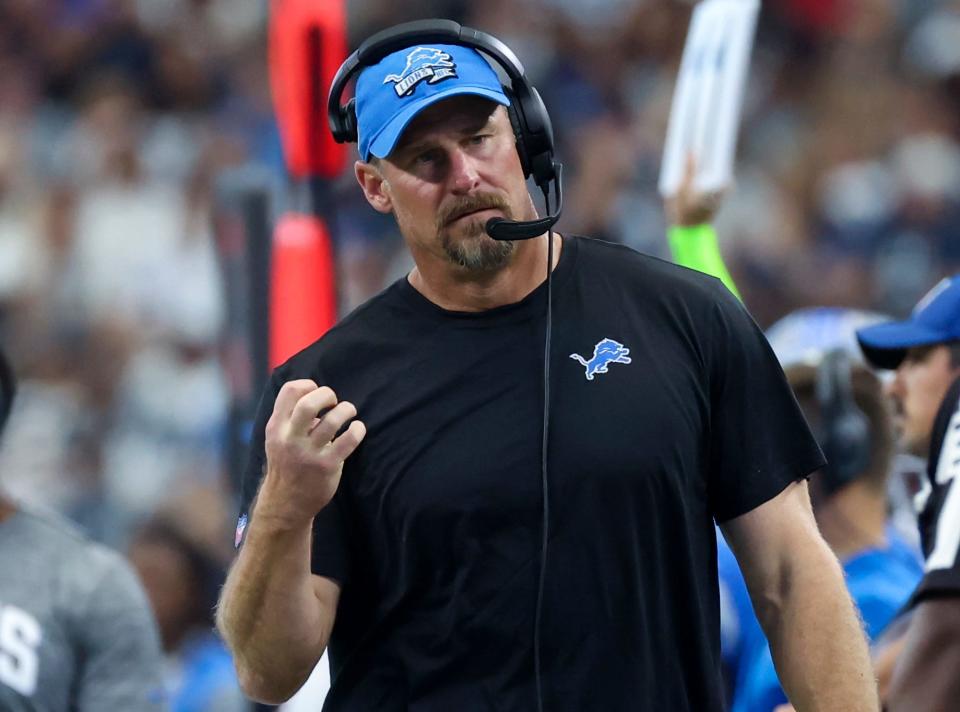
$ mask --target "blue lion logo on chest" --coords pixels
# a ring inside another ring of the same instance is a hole
[[[593,356],[588,360],[576,353],[570,354],[570,358],[576,360],[585,368],[587,381],[592,381],[597,373],[607,373],[609,364],[613,363],[630,364],[633,360],[629,357],[630,349],[615,340],[605,338],[595,346]]]
[[[398,97],[411,95],[419,83],[426,79],[430,85],[445,79],[457,77],[456,70],[456,65],[449,54],[439,49],[427,47],[417,47],[407,55],[406,65],[400,74],[390,74],[386,76],[383,83],[393,82],[395,91]]]

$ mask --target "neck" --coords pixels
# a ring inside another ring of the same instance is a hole
[[[0,522],[4,521],[17,512],[17,508],[13,502],[4,495],[0,494]]]
[[[410,284],[425,297],[438,306],[449,311],[482,311],[518,302],[539,286],[545,280],[548,249],[547,233],[539,237],[517,242],[517,247],[508,264],[498,270],[487,273],[474,273],[453,267],[449,262],[441,263],[428,258],[418,259],[415,254],[416,266],[407,277]],[[558,263],[562,245],[561,237],[555,233],[554,238],[552,271]]]
[[[865,549],[885,544],[886,502],[883,492],[875,492],[867,483],[855,482],[836,493],[827,500],[817,504],[816,517],[822,535],[839,559],[844,559]]]

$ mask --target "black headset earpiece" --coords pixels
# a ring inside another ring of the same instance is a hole
[[[558,176],[554,158],[554,138],[550,117],[538,92],[527,80],[522,64],[509,47],[493,36],[449,20],[433,19],[400,24],[377,33],[366,40],[343,63],[332,81],[328,101],[328,120],[334,140],[341,143],[358,141],[355,99],[342,105],[342,96],[349,82],[364,68],[375,64],[392,52],[417,44],[436,43],[455,44],[476,49],[494,61],[507,75],[508,81],[504,88],[512,106],[508,108],[525,177],[531,177],[542,189]]]
[[[356,109],[356,98],[351,98],[346,105],[340,107],[342,129],[340,134],[334,134],[335,140],[340,143],[357,142],[358,133]]]
[[[828,461],[821,475],[826,495],[832,494],[858,478],[870,464],[871,444],[869,420],[854,399],[850,358],[844,350],[836,349],[826,353],[818,367],[815,390],[822,421],[821,444]]]
[[[541,187],[555,178],[556,170],[553,159],[554,147],[554,139],[551,120],[537,89],[525,80],[507,88],[511,105],[508,110],[517,140],[517,146],[524,172],[525,177],[532,177],[535,183]]]

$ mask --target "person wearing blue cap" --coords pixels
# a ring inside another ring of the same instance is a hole
[[[720,522],[739,557],[789,691],[802,708],[876,712],[877,697],[866,645],[837,560],[815,528],[805,478],[823,465],[823,456],[760,329],[720,281],[617,245],[551,232],[556,212],[540,219],[524,179],[559,198],[559,176],[545,109],[507,47],[482,33],[444,21],[388,30],[364,42],[336,74],[328,110],[335,139],[358,142],[357,181],[374,210],[394,215],[416,267],[274,372],[259,406],[242,493],[237,556],[221,596],[217,623],[234,655],[242,686],[251,696],[273,704],[288,698],[304,682],[329,642],[331,684],[325,712],[423,712],[628,710],[720,712],[722,708],[715,522]],[[355,103],[340,104],[345,78],[358,74]],[[503,85],[485,57],[497,62],[508,77]]]
[[[913,594],[898,635],[879,653],[877,665],[885,707],[888,712],[939,712],[956,709],[960,700],[960,551],[960,431],[960,274],[943,280],[921,299],[908,319],[883,323],[858,330],[857,336],[866,359],[879,368],[897,370],[888,390],[898,414],[901,448],[927,459],[927,482],[917,498],[921,541],[925,558],[925,575]]]

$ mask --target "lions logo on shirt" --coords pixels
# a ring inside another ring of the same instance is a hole
[[[593,356],[588,360],[576,353],[570,354],[570,358],[575,360],[585,367],[587,381],[592,381],[597,373],[608,373],[608,364],[613,363],[630,364],[633,360],[629,357],[630,349],[613,339],[605,338],[595,346]]]
[[[455,64],[449,54],[439,49],[426,47],[416,47],[407,57],[406,66],[400,74],[391,74],[386,76],[383,83],[393,82],[395,91],[398,97],[410,96],[421,81],[427,80],[431,85],[442,80],[457,77]]]

